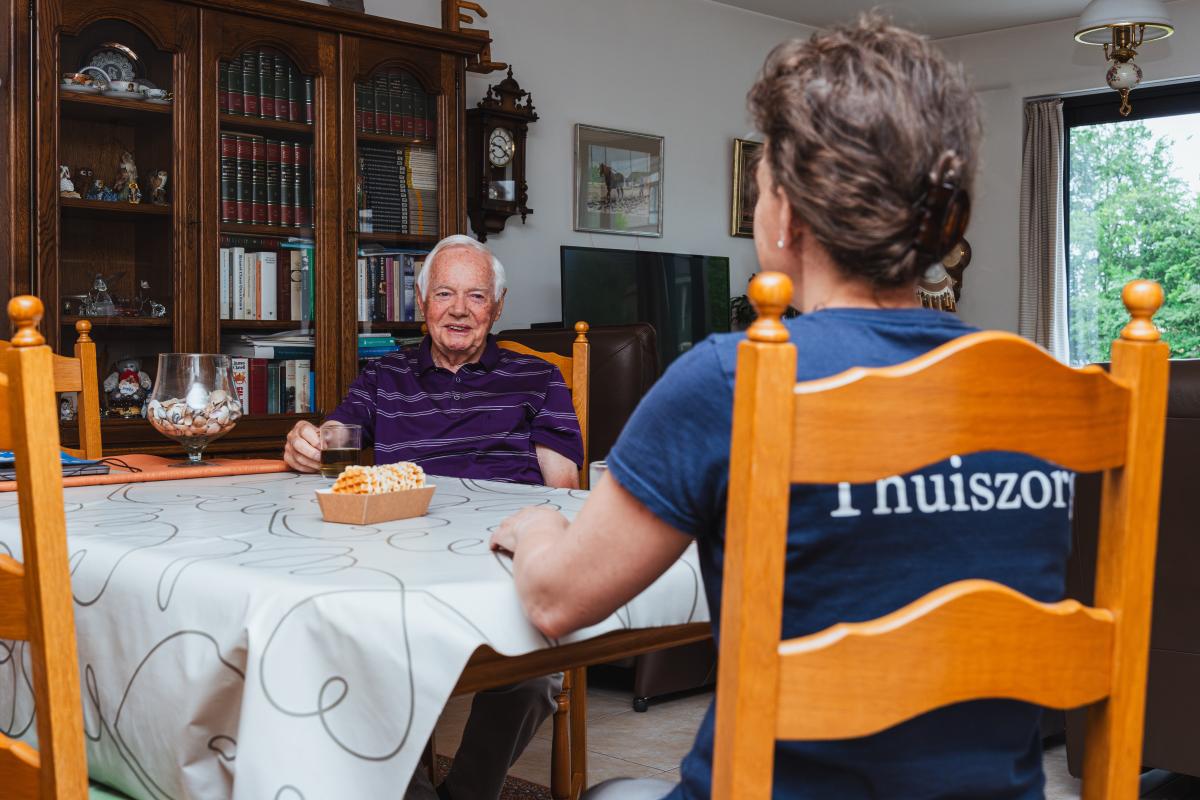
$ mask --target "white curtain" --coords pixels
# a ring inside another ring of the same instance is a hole
[[[1024,134],[1020,202],[1020,278],[1019,333],[1049,350],[1058,360],[1067,361],[1069,357],[1067,325],[1065,246],[1063,224],[1063,169],[1064,129],[1061,99],[1027,102],[1024,111]]]

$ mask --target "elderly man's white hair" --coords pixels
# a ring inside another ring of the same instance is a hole
[[[500,261],[484,244],[464,234],[455,234],[446,237],[439,241],[426,257],[424,266],[417,280],[419,290],[422,298],[428,299],[428,289],[430,277],[435,259],[443,249],[459,246],[466,246],[485,254],[489,257],[493,274],[494,292],[494,299],[498,302],[503,295],[506,285],[506,272]]]

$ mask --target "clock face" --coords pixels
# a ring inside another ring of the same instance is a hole
[[[497,127],[492,130],[488,137],[488,158],[491,164],[497,167],[503,167],[511,161],[515,153],[516,146],[513,134],[506,128]]]

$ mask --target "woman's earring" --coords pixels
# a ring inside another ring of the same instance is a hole
[[[783,249],[785,247],[785,243],[784,238],[780,237],[777,242],[777,246],[779,249]]]

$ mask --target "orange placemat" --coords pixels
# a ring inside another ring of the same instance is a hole
[[[170,465],[181,463],[181,459],[142,454],[131,454],[112,458],[133,469],[127,469],[113,465],[109,474],[67,477],[63,478],[63,486],[67,487],[172,480],[236,475],[284,472],[291,470],[284,461],[276,459],[211,459],[205,465],[194,467],[176,467]],[[0,481],[0,492],[16,491],[16,481]]]

